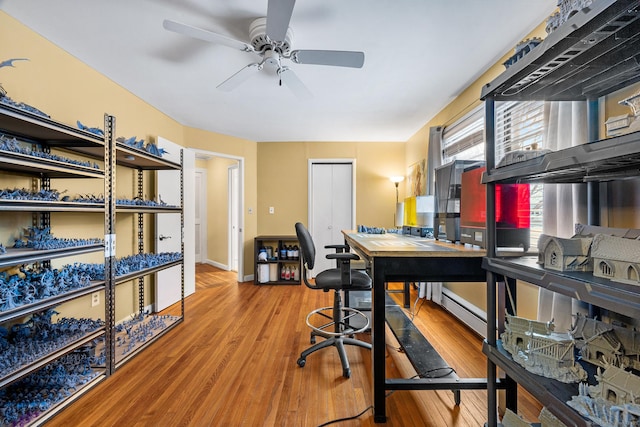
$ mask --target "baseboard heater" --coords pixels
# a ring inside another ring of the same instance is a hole
[[[484,338],[486,338],[487,325],[486,316],[486,312],[462,298],[450,290],[443,287],[442,292],[442,307],[444,308],[477,333]]]

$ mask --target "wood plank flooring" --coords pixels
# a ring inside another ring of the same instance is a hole
[[[455,407],[451,391],[394,392],[387,397],[387,423],[375,425],[371,406],[370,351],[357,347],[347,347],[352,372],[351,379],[344,379],[337,352],[332,347],[310,355],[304,368],[297,367],[296,361],[301,351],[309,346],[309,332],[304,319],[309,310],[332,304],[332,294],[311,290],[304,286],[256,286],[252,283],[236,283],[235,275],[200,263],[197,267],[197,292],[185,300],[185,321],[52,419],[48,425],[58,426],[318,426],[335,419],[354,416],[365,411],[358,419],[340,422],[339,426],[481,426],[486,420],[486,391],[462,391],[462,404]],[[437,305],[425,301],[413,321],[461,377],[486,377],[486,360],[481,351],[481,338],[459,323]],[[396,343],[389,342],[388,377],[407,376],[406,358],[397,352]],[[522,392],[519,407],[522,414],[533,422],[541,407]],[[370,340],[369,334],[361,334],[360,339]]]

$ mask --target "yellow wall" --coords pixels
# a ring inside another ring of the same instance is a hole
[[[48,113],[57,121],[72,124],[79,120],[88,125],[102,127],[104,112],[117,116],[117,135],[151,139],[159,135],[188,147],[244,158],[244,273],[251,274],[253,270],[253,237],[259,234],[292,234],[295,221],[307,222],[307,168],[309,159],[356,159],[356,223],[393,228],[395,188],[387,178],[393,175],[406,175],[407,167],[427,157],[429,127],[450,125],[480,103],[481,88],[505,70],[502,64],[513,52],[506,52],[504,57],[461,93],[405,143],[359,142],[280,142],[260,143],[183,126],[22,25],[4,13],[0,11],[0,40],[12,40],[0,45],[0,58],[28,57],[31,61],[16,63],[17,67],[0,69],[0,81],[13,99],[28,103]],[[217,161],[208,166],[208,191],[217,197],[209,198],[210,217],[208,223],[209,258],[224,264],[228,263],[226,251],[227,230],[226,225],[226,197],[218,198],[219,194],[226,194],[226,161]],[[640,201],[623,197],[630,184],[623,183],[608,192],[609,200],[621,208],[609,211],[609,222],[617,226],[640,227],[635,210]],[[484,286],[477,284],[447,284],[465,299],[484,309],[486,296]],[[118,169],[117,196],[124,196],[133,191],[135,179],[131,171]],[[606,116],[622,114],[628,110],[615,104],[623,97],[616,94],[606,100]],[[520,301],[537,301],[537,287],[519,286]],[[118,233],[119,252],[127,251],[136,244],[133,238],[122,238]],[[129,229],[132,218],[118,218],[118,228]],[[528,36],[546,37],[542,24]],[[530,317],[528,308],[536,305],[529,304],[518,314]],[[399,188],[399,195],[405,195],[404,181]],[[638,90],[638,86],[625,91],[626,96]],[[64,220],[60,220],[59,231],[65,230]],[[270,206],[275,207],[275,215],[267,213]]]
[[[207,187],[208,191],[207,198],[207,258],[216,262],[228,265],[230,264],[228,257],[228,244],[229,240],[228,227],[228,167],[232,165],[237,164],[236,160],[226,158],[216,157],[207,161]],[[252,251],[249,258],[250,264],[249,270],[245,270],[245,274],[252,274],[253,256]],[[244,246],[251,252],[253,247],[253,242],[250,238]]]
[[[258,234],[295,234],[294,225],[297,220],[306,224],[308,220],[308,159],[355,159],[356,169],[356,224],[385,227],[393,227],[395,200],[395,187],[388,178],[393,175],[405,175],[406,169],[404,161],[404,143],[364,142],[269,142],[258,144],[258,181],[257,185],[259,197],[257,206],[258,226]],[[269,207],[274,207],[275,214],[268,214]]]
[[[258,234],[292,234],[295,221],[307,222],[307,159],[330,159],[347,158],[356,160],[356,223],[393,228],[395,188],[387,178],[393,175],[405,175],[408,166],[426,157],[429,126],[450,124],[477,103],[481,85],[502,71],[501,65],[495,66],[440,113],[406,143],[307,142],[285,143],[259,143],[182,126],[0,11],[0,39],[17,41],[0,46],[0,58],[25,57],[32,59],[13,69],[2,69],[1,81],[14,99],[29,103],[47,112],[56,120],[72,124],[78,119],[89,126],[101,126],[104,111],[117,117],[117,134],[150,138],[160,135],[185,146],[244,158],[244,261],[245,275],[253,272],[253,237]],[[215,243],[218,239],[226,241],[226,221],[208,221],[211,258],[226,265],[226,251]],[[123,196],[133,178],[128,172],[118,170],[118,194]],[[214,174],[209,174],[209,192],[220,193],[227,179],[214,181]],[[119,234],[118,244],[127,247],[134,244],[133,239],[122,239]],[[131,220],[118,218],[118,222],[124,229]],[[405,195],[404,182],[399,185],[399,195]],[[270,206],[276,207],[274,216],[267,213]],[[476,305],[484,306],[470,298]]]
[[[184,146],[199,148],[245,157],[245,206],[256,206],[256,143],[210,132],[186,128],[26,27],[0,10],[0,58],[29,58],[29,61],[20,61],[15,68],[7,67],[0,69],[0,82],[12,99],[32,105],[50,115],[54,120],[74,126],[77,120],[88,126],[103,128],[105,112],[116,117],[116,136],[135,136],[149,140],[161,136]],[[97,214],[96,219],[92,215],[79,221],[90,225],[79,227],[76,214],[66,218],[58,214],[52,230],[55,236],[80,235],[102,237],[104,218]],[[119,215],[117,219],[117,257],[129,255],[137,250],[133,215]],[[129,283],[118,286],[116,293],[117,304],[116,319],[123,319],[137,310],[137,284]],[[55,180],[51,187],[69,188],[69,194],[100,194],[105,191],[99,180],[67,180],[63,183]],[[135,174],[129,169],[117,167],[116,197],[132,197],[136,187]],[[95,307],[89,310],[90,305],[87,297],[64,305],[65,315],[100,316],[105,308]],[[249,273],[253,270],[252,239],[257,227],[255,217],[245,218],[246,241],[245,248],[245,270]],[[151,198],[153,185],[152,174],[145,173],[145,194]],[[4,224],[0,236],[6,245],[14,232],[5,232]],[[152,221],[146,221],[146,235],[153,236]],[[151,302],[152,291],[147,289],[145,305]],[[145,248],[153,244],[152,239],[145,242]],[[97,262],[82,258],[86,262]]]

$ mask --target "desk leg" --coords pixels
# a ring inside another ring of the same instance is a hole
[[[405,281],[404,284],[403,288],[404,304],[404,308],[410,308],[410,291],[411,283],[413,282]]]
[[[385,279],[383,273],[384,269],[377,266],[375,257],[371,267],[371,272],[373,280],[372,299],[372,356],[372,366],[373,404],[374,420],[377,424],[386,422],[385,391],[386,384],[385,361],[385,353],[386,349],[385,338]]]

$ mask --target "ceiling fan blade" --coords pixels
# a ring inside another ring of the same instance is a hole
[[[230,91],[236,88],[251,77],[259,72],[261,68],[258,63],[253,63],[248,65],[240,70],[223,82],[216,87],[223,91]]]
[[[223,45],[240,50],[251,52],[255,50],[253,48],[250,44],[236,40],[220,34],[174,21],[165,19],[163,22],[163,27],[167,30],[188,36],[192,38],[214,43]]]
[[[364,63],[364,53],[356,51],[313,50],[297,50],[292,52],[291,53],[290,58],[293,62],[301,64],[309,64],[337,66],[356,68],[361,68]]]
[[[270,40],[277,42],[281,42],[285,40],[286,35],[289,25],[295,3],[295,0],[269,0],[267,10],[266,33]]]
[[[302,100],[311,98],[314,96],[312,94],[304,84],[298,77],[290,68],[286,67],[281,67],[278,71],[279,76],[281,81],[293,92],[295,96]]]

